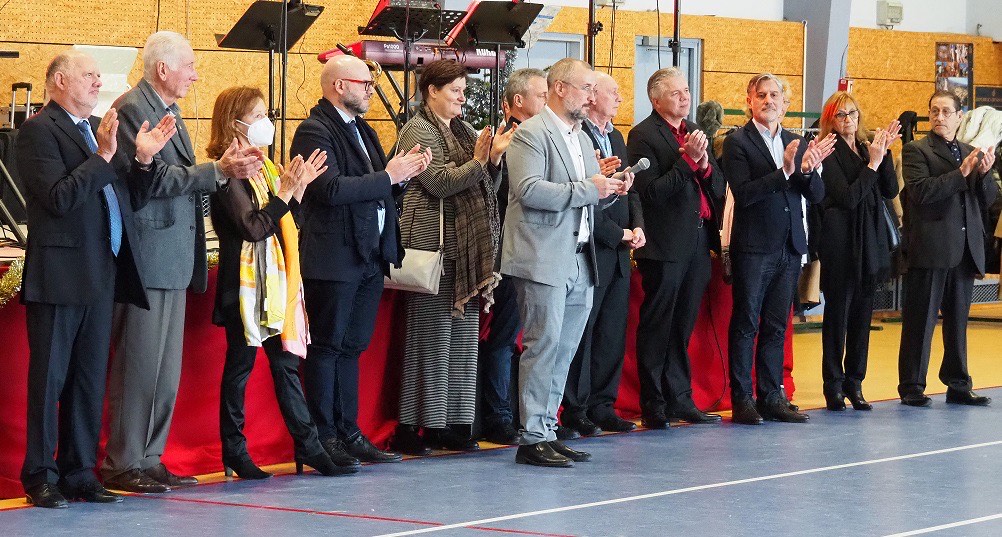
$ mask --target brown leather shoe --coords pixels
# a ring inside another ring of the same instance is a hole
[[[142,471],[138,469],[132,469],[112,477],[105,480],[104,484],[106,488],[123,491],[142,493],[162,493],[170,491],[170,487],[152,478]]]
[[[169,471],[162,462],[156,466],[150,468],[143,471],[146,475],[158,482],[173,488],[197,485],[199,480],[192,476],[179,476]]]

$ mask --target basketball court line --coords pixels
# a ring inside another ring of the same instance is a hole
[[[930,527],[887,535],[883,537],[906,537],[931,533],[942,530],[966,526],[983,522],[1002,519],[1002,513],[991,515]]]

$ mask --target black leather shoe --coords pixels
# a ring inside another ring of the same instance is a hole
[[[598,435],[603,432],[601,428],[585,416],[579,416],[563,415],[561,418],[561,424],[563,427],[572,429],[576,431],[582,436],[586,437]]]
[[[502,423],[486,428],[484,435],[484,440],[495,444],[504,445],[517,445],[519,437],[518,431],[514,427],[511,422],[502,422]]]
[[[335,438],[331,438],[321,441],[321,444],[333,464],[340,467],[356,467],[360,466],[360,461],[348,453],[343,442]]]
[[[590,461],[592,457],[590,453],[575,450],[567,446],[560,441],[558,440],[548,442],[549,445],[555,452],[568,458],[575,462],[583,462]]]
[[[329,476],[344,475],[356,473],[360,470],[360,465],[348,465],[340,466],[334,463],[326,451],[322,451],[312,456],[301,456],[297,454],[295,458],[296,470],[296,475],[302,475],[304,471],[304,465],[314,468],[317,472],[325,476]]]
[[[546,467],[573,467],[573,461],[569,458],[556,452],[546,441],[530,445],[520,445],[516,453],[515,461],[519,464],[525,464]]]
[[[458,432],[450,427],[442,429],[425,429],[425,443],[430,447],[434,449],[441,449],[451,451],[478,451],[480,448],[478,443],[474,440],[470,438],[469,434]]]
[[[931,406],[932,402],[931,398],[922,393],[916,394],[908,394],[901,397],[901,403],[905,405],[916,407],[927,407]]]
[[[143,471],[146,475],[159,482],[172,488],[176,488],[197,485],[199,480],[192,476],[179,476],[169,471],[162,462],[156,466],[150,468]]]
[[[750,398],[736,399],[732,403],[732,422],[747,425],[759,425],[763,423],[763,418],[756,409],[753,401]]]
[[[867,401],[865,399],[860,388],[854,389],[847,389],[843,391],[849,400],[854,410],[861,411],[867,411],[872,410],[873,406]]]
[[[629,432],[635,430],[637,426],[634,422],[623,419],[615,415],[612,415],[595,421],[595,424],[602,428],[604,431],[617,432]]]
[[[223,456],[222,460],[224,467],[224,472],[227,477],[231,476],[235,473],[239,478],[247,480],[256,480],[270,478],[272,474],[261,469],[245,454],[246,455],[234,457]]]
[[[69,504],[56,485],[49,483],[44,483],[26,489],[26,499],[28,503],[38,507],[60,509],[67,508]]]
[[[379,450],[366,436],[360,433],[355,438],[344,443],[348,453],[363,462],[376,463],[385,463],[400,462],[402,459],[402,455],[396,452]]]
[[[693,424],[705,424],[714,423],[722,421],[722,417],[720,415],[703,412],[694,406],[674,409],[671,413],[671,419],[679,421],[684,421]]]
[[[95,481],[76,488],[72,488],[65,486],[60,487],[65,498],[71,501],[81,501],[93,503],[118,503],[123,501],[123,496],[109,491],[99,483]]]
[[[399,424],[396,429],[390,443],[390,447],[395,451],[410,455],[421,456],[425,456],[432,453],[432,449],[426,445],[419,433],[419,428],[416,426]]]
[[[577,430],[562,426],[558,425],[556,429],[555,433],[558,439],[562,441],[572,440],[576,439],[581,438],[581,434]]]
[[[133,469],[117,475],[104,481],[104,486],[111,489],[139,493],[162,493],[171,491],[171,487],[160,482],[152,478],[141,470],[137,469]]]
[[[960,404],[972,406],[989,406],[991,403],[991,398],[985,396],[981,396],[972,391],[963,391],[948,389],[946,395],[946,402],[952,404]]]
[[[809,419],[808,415],[791,410],[789,406],[789,401],[781,397],[770,399],[759,405],[757,409],[762,418],[766,420],[790,423],[806,423]]]
[[[831,392],[825,390],[824,395],[826,403],[826,409],[830,411],[842,411],[846,410],[846,403],[845,405],[846,394],[841,391]]]
[[[648,429],[668,429],[670,425],[668,419],[664,413],[659,412],[651,415],[643,415],[641,419],[641,425]]]

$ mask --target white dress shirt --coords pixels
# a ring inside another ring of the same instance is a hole
[[[547,105],[545,109],[558,127],[574,166],[575,181],[586,181],[584,159],[579,137],[581,130],[581,123],[577,122],[572,126],[559,116]],[[589,210],[587,206],[582,208],[582,213],[577,240],[578,243],[586,243],[590,240]]]
[[[780,124],[774,136],[768,127],[764,126],[753,118],[754,124],[760,133],[774,160],[778,169],[782,169],[788,182],[790,175],[786,173],[783,164],[783,160],[785,149],[781,135],[783,129]],[[807,215],[806,204],[806,199],[801,195],[802,215],[802,223],[806,239],[808,237],[808,228],[806,219]],[[808,262],[808,255],[804,254],[801,260],[803,265]]]

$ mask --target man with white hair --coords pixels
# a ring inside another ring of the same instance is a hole
[[[16,157],[24,180],[28,222],[32,233],[26,252],[21,299],[25,305],[29,348],[27,446],[21,477],[29,503],[40,507],[66,508],[67,499],[101,503],[120,502],[123,497],[105,490],[95,477],[114,300],[128,302],[139,308],[149,308],[137,259],[133,212],[146,202],[156,169],[153,157],[173,134],[174,118],[165,118],[151,131],[144,122],[130,141],[133,151],[116,155],[117,112],[112,108],[102,119],[92,115],[102,83],[96,61],[84,53],[71,50],[56,55],[46,71],[46,89],[50,102],[21,126]]]
[[[374,131],[362,117],[369,109],[375,83],[366,64],[353,56],[339,56],[325,63],[320,78],[322,97],[296,132],[289,151],[308,155],[318,148],[328,154],[327,169],[306,188],[301,205],[302,223],[300,247],[305,302],[310,322],[311,338],[304,370],[305,393],[322,445],[334,463],[348,473],[356,471],[360,461],[373,463],[396,462],[403,458],[398,453],[380,450],[364,435],[357,424],[359,358],[371,340],[384,281],[390,264],[399,266],[403,256],[394,196],[401,194],[402,184],[428,167],[432,154],[416,146],[388,160]]]
[[[238,148],[235,140],[219,161],[201,164],[195,163],[195,152],[177,104],[197,79],[194,52],[185,38],[176,32],[162,31],[149,36],[143,52],[144,78],[115,102],[120,115],[118,153],[128,156],[134,152],[132,141],[144,122],[155,124],[169,114],[176,119],[177,133],[157,155],[156,184],[148,205],[135,214],[139,233],[140,271],[146,282],[151,310],[145,310],[128,304],[115,309],[116,346],[109,379],[110,432],[106,458],[101,469],[107,487],[134,492],[165,492],[174,487],[196,484],[195,478],[173,475],[161,462],[171,422],[180,379],[186,291],[205,292],[207,285],[207,265],[202,200],[203,193],[226,187],[228,179],[244,179],[254,175],[264,164],[258,147]]]

